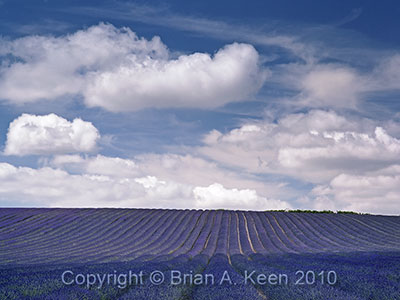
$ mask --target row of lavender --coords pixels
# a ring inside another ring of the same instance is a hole
[[[365,251],[400,251],[400,218],[396,217],[352,214],[303,213],[190,210],[115,209],[10,209],[2,208],[0,212],[0,265],[71,262],[105,262],[139,260],[146,260],[161,256],[168,257],[205,255],[211,257],[217,254],[226,255],[229,261],[231,256],[238,255],[293,253],[323,253]]]

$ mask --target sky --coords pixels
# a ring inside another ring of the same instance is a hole
[[[341,210],[377,214],[400,215],[400,18],[400,4],[396,1],[217,1],[40,1],[2,0],[0,4],[0,207],[106,207],[200,209],[268,210],[285,209]]]

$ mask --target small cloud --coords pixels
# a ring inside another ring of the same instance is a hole
[[[363,10],[360,6],[359,8],[355,8],[346,16],[344,18],[333,24],[335,26],[341,26],[349,23],[354,21],[355,20],[360,17],[363,12]]]
[[[222,185],[217,182],[206,187],[196,187],[193,191],[197,207],[207,209],[214,208],[239,209],[244,210],[253,209],[257,206],[257,209],[265,210],[286,209],[291,207],[287,202],[274,199],[268,199],[264,197],[260,197],[255,190],[247,189],[242,189],[240,190],[235,188],[231,189],[227,189]]]
[[[327,202],[330,204],[329,209],[356,211],[359,212],[369,212],[387,214],[399,214],[400,184],[400,178],[399,167],[397,164],[397,168],[390,168],[394,173],[388,174],[383,170],[381,175],[377,172],[368,173],[361,175],[341,174],[337,176],[326,185],[322,186],[318,186],[313,189],[311,194],[316,198],[313,200],[314,208],[319,209],[326,207]]]
[[[364,89],[362,80],[353,69],[342,67],[326,65],[316,67],[303,78],[301,85],[302,94],[299,99],[302,104],[311,107],[343,107],[352,108],[356,107],[359,95]]]
[[[91,122],[87,122],[77,118],[71,122],[54,114],[40,116],[27,114],[24,114],[19,117],[10,123],[8,131],[4,154],[21,156],[28,155],[43,155],[67,153],[82,152],[93,152],[96,148],[97,141],[101,135]]]

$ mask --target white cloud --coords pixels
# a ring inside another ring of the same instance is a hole
[[[32,102],[41,99],[51,99],[68,94],[75,94],[81,92],[86,87],[86,78],[89,73],[101,72],[122,64],[128,60],[129,54],[143,59],[151,54],[155,59],[167,58],[167,50],[157,36],[151,40],[139,39],[129,28],[117,29],[113,25],[99,24],[66,36],[57,37],[39,36],[29,36],[9,41],[2,41],[0,48],[0,55],[12,55],[15,59],[9,61],[8,65],[4,63],[1,70],[0,91],[0,97],[18,103]]]
[[[88,7],[84,8],[80,7],[70,8],[77,13],[91,16],[96,15],[102,18],[111,18],[130,21],[134,19],[146,24],[154,25],[171,28],[202,35],[208,37],[213,37],[222,40],[227,40],[244,41],[255,45],[268,46],[277,46],[288,50],[307,61],[312,60],[315,55],[315,49],[310,45],[306,45],[300,41],[300,38],[291,34],[277,34],[275,21],[269,24],[264,22],[262,27],[247,26],[230,24],[219,20],[214,20],[187,15],[180,15],[172,12],[164,7],[154,7],[130,2],[128,3],[115,3],[112,10],[99,7]]]
[[[157,178],[157,182],[175,182],[187,186],[209,186],[215,183],[218,183],[229,189],[250,190],[255,190],[260,195],[276,198],[288,198],[293,195],[294,191],[286,188],[285,182],[269,182],[250,174],[241,173],[225,169],[218,165],[202,158],[189,155],[165,154],[147,154],[134,157],[133,159],[123,159],[115,157],[108,157],[101,155],[86,158],[73,156],[56,156],[49,164],[50,166],[84,174],[107,176],[118,178],[130,178],[138,182],[137,178]]]
[[[101,106],[115,112],[122,109],[135,110],[147,107],[191,107],[214,108],[233,101],[243,100],[261,87],[266,76],[258,70],[258,54],[252,46],[244,44],[231,44],[220,50],[212,57],[207,54],[196,53],[191,55],[184,55],[175,60],[163,61],[148,58],[139,62],[136,58],[131,62],[111,71],[93,75],[87,88],[84,92],[86,103],[90,106]]]
[[[16,155],[20,156],[32,154],[41,155],[62,153],[85,152],[90,152],[95,150],[97,141],[100,136],[98,131],[91,122],[87,122],[77,118],[71,122],[54,114],[40,116],[27,114],[23,114],[10,123],[7,135],[6,145],[4,152],[7,155]]]
[[[85,172],[92,174],[99,174],[116,177],[128,177],[137,176],[142,173],[136,163],[132,160],[115,157],[108,157],[100,155],[95,156],[97,157],[90,158],[85,160],[86,165],[85,168]]]
[[[270,173],[287,175],[314,183],[325,182],[342,173],[357,174],[367,171],[377,170],[391,165],[399,161],[400,153],[400,140],[389,135],[386,130],[372,121],[367,119],[352,120],[331,111],[314,110],[307,113],[291,114],[280,119],[275,123],[266,121],[246,124],[225,134],[214,130],[207,135],[204,139],[205,146],[198,149],[199,152],[221,163],[256,173]]]
[[[299,100],[305,105],[312,107],[356,107],[359,98],[359,94],[365,90],[365,84],[360,76],[353,70],[347,67],[341,67],[333,65],[320,65],[315,67],[301,80],[300,85],[302,93]]]
[[[283,175],[315,185],[308,195],[298,196],[297,203],[304,208],[316,209],[349,210],[364,212],[399,214],[400,186],[400,139],[389,134],[385,127],[393,128],[393,122],[378,122],[368,119],[342,116],[332,111],[313,110],[307,113],[300,113],[288,115],[274,122],[262,121],[247,123],[226,133],[213,130],[204,137],[204,146],[197,148],[196,151],[212,159],[219,164],[249,173]]]
[[[400,53],[395,55],[391,56],[384,59],[382,61],[378,67],[376,67],[373,73],[373,77],[377,79],[374,85],[374,89],[378,90],[393,89],[400,89]]]
[[[159,208],[226,208],[259,210],[285,208],[291,207],[287,202],[260,196],[255,189],[227,189],[221,184],[216,182],[206,186],[179,181],[174,178],[161,178],[152,174],[141,168],[140,164],[131,160],[101,156],[83,158],[75,155],[64,155],[55,157],[50,163],[50,167],[44,167],[37,169],[22,167],[18,168],[6,163],[0,163],[0,199],[17,206],[23,205],[73,207],[136,207]],[[72,166],[74,172],[67,171]],[[178,160],[174,163],[179,164]]]
[[[10,41],[1,40],[0,55],[11,55],[15,58],[3,64],[0,70],[0,98],[17,103],[23,103],[46,99],[50,100],[70,94],[82,94],[85,102],[88,106],[99,106],[112,111],[138,110],[147,107],[187,107],[214,108],[232,101],[245,100],[258,90],[266,79],[267,73],[261,70],[258,53],[251,45],[235,43],[224,47],[211,56],[205,53],[196,53],[189,55],[181,55],[177,59],[171,58],[167,48],[158,37],[148,40],[140,38],[128,28],[118,29],[111,25],[101,24],[66,36],[58,37],[30,36]]]
[[[197,199],[197,206],[201,208],[210,208],[217,209],[219,208],[240,210],[253,209],[269,210],[282,209],[287,209],[291,208],[290,204],[283,201],[272,199],[268,199],[264,197],[260,197],[255,190],[245,189],[240,190],[236,189],[226,189],[222,184],[215,183],[207,187],[197,187],[193,190],[196,201]]]
[[[275,82],[281,85],[281,88],[285,88],[297,93],[290,97],[284,100],[295,107],[346,109],[360,109],[366,99],[373,96],[382,95],[400,89],[400,55],[397,54],[389,56],[383,56],[377,59],[375,64],[369,64],[367,69],[357,68],[348,64],[332,63],[324,63],[317,59],[306,63],[295,63],[281,64],[271,67],[271,75],[269,82]],[[380,102],[377,98],[376,103]]]
[[[386,132],[383,125],[378,127],[374,121],[364,119],[353,120],[330,111],[315,110],[308,113],[288,115],[274,123],[264,121],[246,124],[225,134],[215,131],[206,136],[204,148],[192,148],[192,155],[163,154],[146,154],[129,159],[101,156],[58,155],[38,169],[17,167],[4,163],[0,167],[0,199],[20,205],[57,206],[81,206],[192,208],[223,208],[260,210],[294,208],[293,201],[299,194],[294,193],[295,188],[288,187],[286,182],[269,182],[259,175],[281,174],[317,185],[308,195],[302,190],[303,197],[296,202],[304,208],[342,210],[352,210],[376,213],[398,213],[400,163],[398,158],[400,153],[400,141]],[[198,156],[199,151],[214,158],[214,163]]]
[[[334,178],[329,184],[315,187],[311,193],[315,198],[315,203],[314,207],[319,208],[326,207],[327,202],[337,210],[345,210],[363,212],[370,212],[386,214],[399,214],[400,194],[400,173],[397,169],[397,173],[384,175],[370,175],[372,174],[357,175],[341,174]]]
[[[232,170],[225,169],[216,163],[208,161],[201,157],[190,155],[164,154],[160,155],[154,154],[148,154],[135,157],[135,161],[144,174],[153,174],[163,180],[171,180],[194,186],[208,186],[214,183],[221,183],[225,188],[250,189],[255,190],[260,194],[278,198],[290,195],[292,191],[282,188],[285,182],[268,182],[265,180],[261,180],[255,176],[244,172],[239,172]]]
[[[5,163],[0,163],[0,199],[4,200],[17,206],[23,205],[53,207],[158,207],[168,207],[173,203],[167,203],[163,204],[159,201],[150,202],[144,196],[146,191],[140,184],[126,180],[111,177],[103,175],[93,175],[87,174],[77,175],[73,175],[63,170],[50,168],[47,167],[38,169],[26,168],[17,168]]]

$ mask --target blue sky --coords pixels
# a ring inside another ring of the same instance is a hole
[[[394,1],[300,1],[223,1],[215,2],[159,1],[6,1],[0,1],[0,206],[10,206],[224,208],[265,210],[286,208],[348,210],[373,213],[398,214],[400,191],[400,41],[398,34],[400,5]]]

